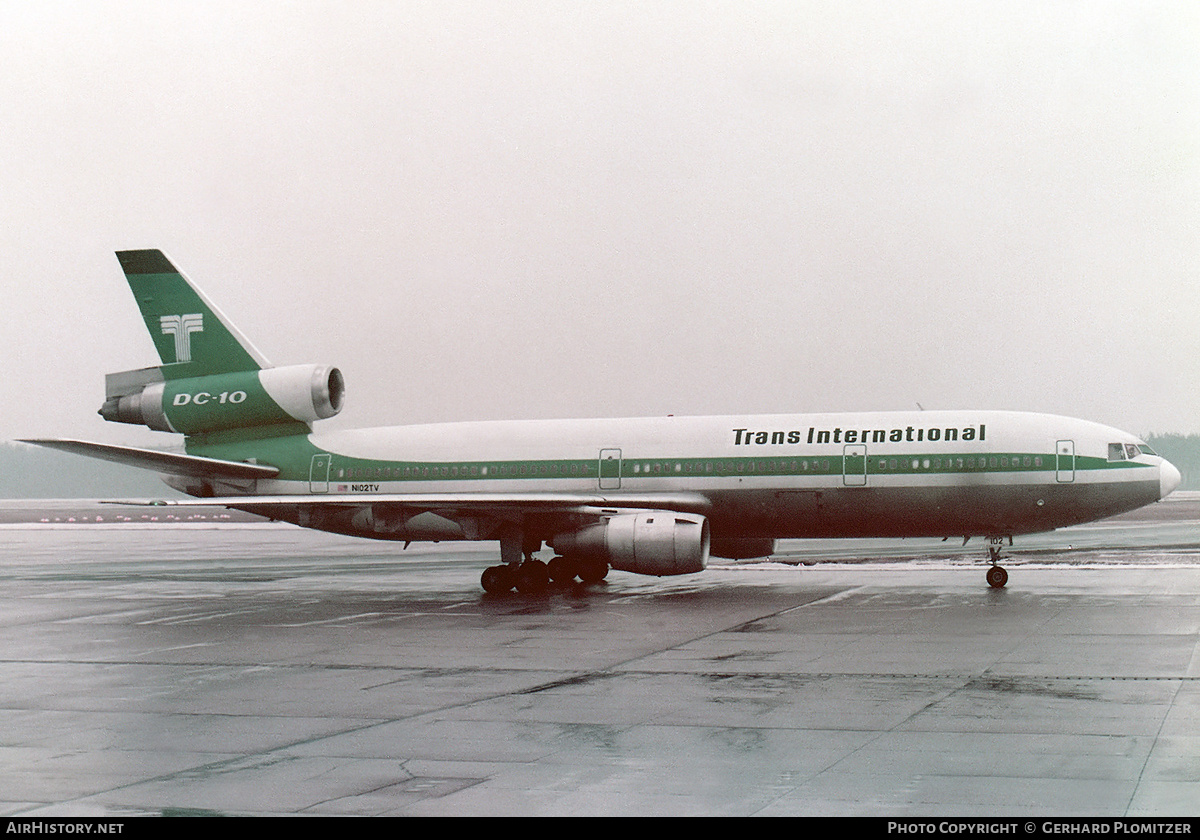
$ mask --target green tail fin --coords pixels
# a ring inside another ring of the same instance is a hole
[[[258,351],[198,289],[158,249],[117,251],[116,253],[163,364],[161,370],[167,380],[213,374],[260,370],[271,366]]]

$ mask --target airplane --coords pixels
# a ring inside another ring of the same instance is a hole
[[[1101,519],[1156,502],[1180,485],[1181,472],[1134,435],[1096,423],[1048,414],[974,410],[461,422],[318,433],[312,423],[338,414],[345,400],[345,379],[336,367],[315,364],[274,367],[159,249],[116,252],[162,364],[108,375],[102,418],[184,436],[184,454],[64,439],[38,439],[25,442],[157,471],[169,485],[194,498],[158,504],[223,506],[310,528],[376,539],[403,541],[499,541],[500,562],[483,570],[480,582],[487,593],[540,593],[553,583],[598,583],[613,569],[654,576],[700,573],[712,557],[739,559],[769,557],[783,538],[984,537],[988,543],[987,584],[1000,589],[1008,582],[1000,551],[1013,537]],[[556,551],[548,563],[533,557],[545,543]]]

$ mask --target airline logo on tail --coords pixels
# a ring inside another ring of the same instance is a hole
[[[174,335],[176,363],[191,362],[191,334],[203,332],[203,316],[200,312],[182,315],[165,315],[160,317],[161,331],[163,335]]]

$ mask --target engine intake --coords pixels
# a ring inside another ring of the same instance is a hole
[[[658,510],[616,515],[602,522],[575,531],[559,534],[548,542],[559,553],[576,557],[602,559],[615,569],[648,575],[661,576],[700,572],[706,567],[710,542],[709,524],[706,518],[698,515]]]

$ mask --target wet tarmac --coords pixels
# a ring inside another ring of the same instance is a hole
[[[484,596],[478,573],[495,558],[492,544],[399,547],[271,525],[26,523],[0,526],[0,813],[23,816],[180,814],[411,815],[569,815],[1196,816],[1200,801],[1200,497],[1185,494],[1131,517],[1016,541],[1006,590],[984,584],[983,545],[937,542],[784,543],[776,562],[714,568],[699,575],[659,580],[614,572],[601,586],[554,591],[542,597]]]

